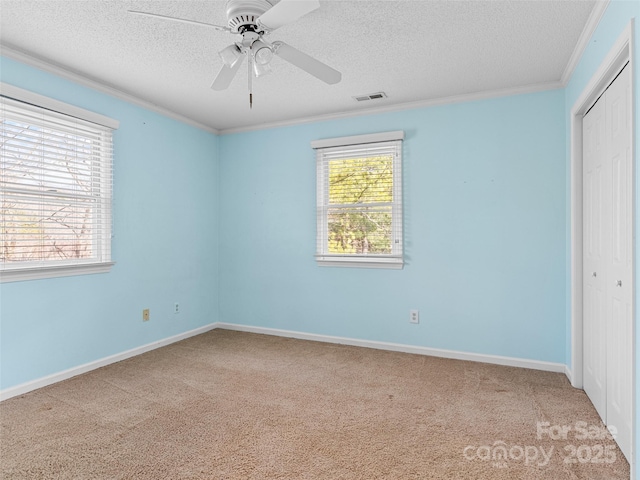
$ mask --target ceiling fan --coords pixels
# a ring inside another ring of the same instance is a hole
[[[283,26],[294,22],[303,16],[319,8],[320,4],[318,0],[227,0],[226,11],[229,26],[222,26],[196,21],[139,11],[129,10],[129,13],[213,28],[218,30],[240,35],[241,39],[221,50],[219,54],[224,64],[210,87],[214,90],[221,91],[227,89],[247,56],[248,62],[248,74],[250,103],[252,107],[252,79],[266,74],[271,71],[270,63],[274,54],[297,67],[328,84],[335,84],[341,81],[341,73],[325,64],[281,41],[267,42],[263,37]]]

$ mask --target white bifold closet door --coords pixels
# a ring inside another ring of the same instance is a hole
[[[632,189],[630,69],[626,66],[583,119],[583,273],[583,355],[584,389],[606,425],[617,431],[616,440],[626,458],[630,459],[632,433],[632,320],[633,310]]]

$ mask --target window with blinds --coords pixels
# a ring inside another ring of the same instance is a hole
[[[311,144],[317,151],[317,244],[316,259],[320,265],[403,268],[401,163],[403,132],[386,132],[388,133],[316,141]]]
[[[83,273],[95,273],[111,266],[112,150],[112,128],[7,96],[4,87],[0,103],[1,128],[0,135],[0,274],[3,281],[11,281]]]

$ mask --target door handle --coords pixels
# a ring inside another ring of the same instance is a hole
[[[622,286],[622,282],[621,280],[617,280],[616,285],[616,286],[620,287]]]

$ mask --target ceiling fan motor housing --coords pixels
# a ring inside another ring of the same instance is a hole
[[[229,0],[226,6],[226,10],[228,21],[228,25],[233,33],[242,33],[247,30],[256,31],[257,19],[265,12],[277,3],[277,0]]]

